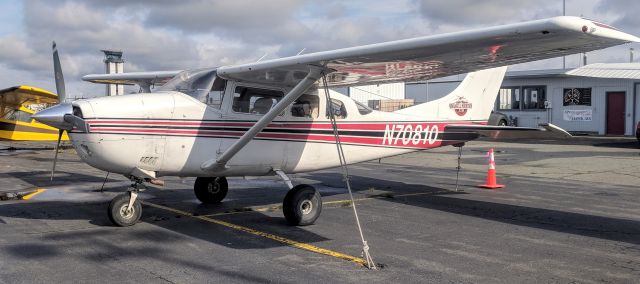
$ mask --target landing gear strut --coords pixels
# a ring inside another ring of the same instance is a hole
[[[213,204],[221,202],[226,196],[228,191],[228,185],[227,181],[225,177],[198,177],[195,182],[194,187],[194,192],[199,201],[206,204]]]
[[[314,187],[304,184],[300,184],[289,190],[283,201],[283,211],[285,218],[290,225],[297,226],[312,225],[320,215],[322,208],[322,203],[320,194]]]
[[[133,225],[139,221],[142,213],[142,209],[140,201],[137,199],[138,193],[144,190],[143,180],[136,178],[132,178],[133,183],[128,193],[121,194],[115,197],[110,203],[108,209],[108,215],[110,220],[114,225],[124,227]]]

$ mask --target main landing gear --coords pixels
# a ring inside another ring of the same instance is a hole
[[[132,177],[133,184],[131,185],[131,189],[126,193],[121,194],[115,197],[110,203],[108,209],[108,215],[111,222],[115,225],[123,227],[131,226],[138,222],[142,213],[142,207],[140,202],[137,198],[138,194],[147,188],[143,184],[143,180]]]
[[[322,208],[322,203],[320,194],[314,187],[304,184],[300,184],[290,189],[286,195],[283,202],[283,212],[286,220],[290,225],[297,226],[312,225],[320,215]]]
[[[197,177],[194,186],[194,192],[198,200],[206,204],[213,204],[221,202],[226,196],[228,191],[228,185],[227,181],[225,177]]]
[[[320,215],[322,208],[322,202],[320,194],[313,186],[304,184],[293,186],[290,178],[280,169],[274,169],[274,171],[285,183],[290,189],[283,201],[283,213],[287,222],[291,225],[296,226],[312,225]]]
[[[283,178],[290,188],[283,201],[283,213],[287,222],[291,225],[296,226],[312,225],[320,215],[322,208],[322,202],[320,194],[314,187],[305,184],[301,184],[294,187],[288,178]],[[228,191],[228,184],[225,177],[198,177],[194,185],[194,192],[198,200],[205,204],[213,204],[221,202],[226,196]],[[278,175],[286,177],[286,175],[279,173]]]

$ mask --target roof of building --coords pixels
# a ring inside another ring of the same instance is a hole
[[[640,79],[640,63],[594,63],[582,67],[566,69],[549,69],[531,70],[509,71],[505,74],[505,79],[549,78],[555,78],[576,76],[600,78],[621,79]],[[463,80],[466,74],[456,75],[433,79],[428,81],[430,83],[438,83],[459,82]],[[407,84],[425,83],[423,82],[414,82]]]
[[[566,75],[577,76],[604,78],[629,79],[640,79],[640,63],[595,63],[597,64],[592,64],[581,67],[568,71]]]

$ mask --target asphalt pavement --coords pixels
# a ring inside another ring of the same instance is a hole
[[[457,148],[448,147],[377,160],[350,166],[357,207],[371,255],[381,268],[373,272],[362,265],[361,244],[340,169],[293,175],[294,182],[311,184],[320,190],[325,204],[322,214],[314,226],[293,227],[286,225],[280,206],[288,187],[275,177],[231,178],[229,194],[222,204],[202,206],[193,195],[193,178],[167,178],[164,188],[152,187],[140,196],[144,200],[142,221],[132,227],[122,228],[111,226],[106,213],[109,200],[127,189],[128,181],[123,177],[93,169],[80,161],[73,149],[65,149],[59,156],[58,171],[53,182],[48,179],[53,153],[50,143],[12,143],[13,150],[8,150],[8,144],[0,144],[0,192],[10,200],[0,201],[0,283],[111,282],[225,282],[267,282],[444,283],[638,283],[640,279],[640,152],[635,138],[585,138],[563,141],[523,141],[519,143],[473,142],[464,147],[457,191],[456,184]],[[484,182],[487,166],[486,150],[495,148],[498,178],[507,187],[497,190],[480,189],[475,186]]]

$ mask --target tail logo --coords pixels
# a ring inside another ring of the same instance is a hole
[[[469,109],[472,109],[472,103],[468,102],[464,97],[458,97],[455,101],[449,104],[450,109],[452,109],[457,115],[462,116],[466,115]]]

